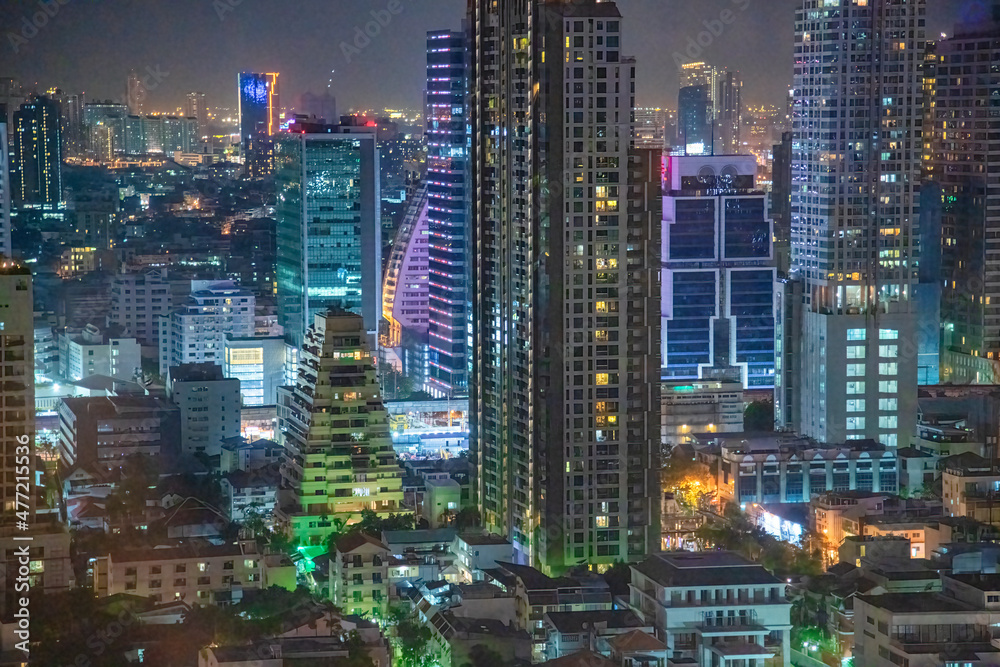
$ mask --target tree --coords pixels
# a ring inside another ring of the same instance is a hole
[[[460,531],[478,528],[481,524],[481,518],[477,507],[465,507],[457,511],[453,517],[454,527]]]
[[[463,664],[462,667],[508,667],[506,662],[500,654],[484,644],[478,644],[471,647],[469,654],[470,661]]]
[[[760,401],[754,401],[747,405],[744,411],[744,431],[749,432],[770,432],[774,430],[774,405],[773,400],[764,400]]]

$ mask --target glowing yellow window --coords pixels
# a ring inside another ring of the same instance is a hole
[[[608,332],[605,330],[595,330],[595,341],[608,341]]]
[[[607,302],[603,301],[597,301],[596,304],[596,313],[608,313],[608,306]]]
[[[596,526],[599,528],[608,528],[608,517],[604,515],[599,515],[595,517],[596,521]]]
[[[607,385],[609,382],[609,374],[605,373],[597,373],[596,376],[596,385]]]

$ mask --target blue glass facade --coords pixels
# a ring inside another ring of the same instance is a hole
[[[469,220],[468,181],[469,131],[466,107],[467,75],[467,41],[464,32],[436,31],[427,35],[427,99],[426,120],[429,254],[428,331],[428,389],[434,394],[449,395],[467,392],[469,368],[471,294],[469,290]]]
[[[334,133],[340,126],[328,126],[331,133],[288,133],[280,136],[275,148],[277,203],[276,207],[277,265],[276,273],[279,320],[288,342],[298,347],[315,315],[333,308],[361,314],[369,331],[376,331],[380,312],[380,220],[378,200],[378,165],[374,130],[356,134]]]
[[[241,145],[246,173],[251,177],[260,177],[272,173],[274,166],[273,142],[272,137],[278,130],[279,101],[277,79],[278,75],[273,73],[255,73],[245,72],[239,74],[238,81]]]
[[[668,160],[663,232],[663,377],[671,379],[703,379],[707,370],[740,368],[745,387],[765,389],[774,386],[775,351],[774,280],[771,222],[768,218],[765,195],[754,189],[755,158],[744,156],[674,156]]]

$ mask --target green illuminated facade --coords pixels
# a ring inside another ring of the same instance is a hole
[[[306,331],[299,355],[296,385],[278,388],[279,429],[285,451],[281,467],[282,483],[275,509],[275,519],[279,527],[303,544],[320,544],[330,532],[336,519],[348,524],[360,520],[362,511],[369,508],[382,515],[402,512],[402,471],[397,463],[391,440],[386,411],[382,402],[372,352],[366,342],[366,331],[361,317],[353,314],[331,312],[315,316],[313,326]]]

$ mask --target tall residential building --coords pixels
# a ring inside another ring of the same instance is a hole
[[[381,297],[381,249],[379,160],[374,127],[346,125],[296,124],[277,139],[275,184],[277,192],[277,296],[279,321],[290,344],[299,348],[315,315],[334,307],[363,315],[366,328],[373,337],[379,328]]]
[[[742,115],[743,111],[742,90],[742,75],[738,72],[723,70],[718,74],[717,88],[715,97],[717,109],[716,115],[715,154],[731,155],[740,153],[742,148]]]
[[[238,78],[239,111],[242,153],[245,173],[253,179],[271,174],[274,168],[274,149],[272,137],[278,133],[280,120],[280,103],[277,73],[260,73],[242,72]]]
[[[772,217],[774,222],[774,239],[776,263],[779,275],[787,275],[790,267],[791,202],[792,174],[792,160],[793,132],[782,132],[781,143],[774,145],[772,149],[773,160],[772,165],[772,183],[770,204]]]
[[[10,176],[12,191],[12,199],[15,204],[54,204],[62,201],[62,122],[59,104],[44,96],[37,96],[23,104],[14,115],[14,128]]]
[[[673,156],[666,159],[664,194],[662,304],[663,331],[662,358],[664,379],[709,379],[717,371],[739,368],[745,389],[762,389],[774,386],[774,280],[772,227],[767,208],[767,195],[755,187],[756,158],[752,156]]]
[[[185,102],[185,116],[189,118],[195,118],[197,121],[197,135],[200,140],[208,135],[208,110],[205,93],[201,92],[191,92],[187,94]]]
[[[469,214],[471,205],[469,186],[469,147],[467,102],[468,62],[466,34],[462,31],[435,31],[427,34],[427,84],[425,137],[427,146],[428,233],[430,241],[428,252],[428,390],[435,395],[450,396],[468,391],[470,334],[469,317],[471,311]]]
[[[6,110],[0,103],[0,252],[4,257],[11,258],[11,202],[12,198],[9,165],[8,131]]]
[[[709,89],[703,85],[694,85],[681,88],[678,99],[678,130],[677,143],[685,154],[701,155],[710,153],[713,139],[712,130],[711,101]]]
[[[126,97],[129,113],[133,115],[143,115],[143,104],[147,95],[146,89],[139,76],[135,70],[130,70],[127,78],[126,89]]]
[[[126,119],[129,115],[128,107],[124,104],[109,101],[86,103],[83,108],[83,124],[82,131],[84,140],[91,153],[100,158],[109,159],[113,157],[115,153],[120,153],[126,150]]]
[[[185,303],[180,305],[169,314],[159,317],[160,375],[166,379],[169,368],[183,364],[208,362],[223,366],[226,336],[248,337],[253,335],[256,299],[253,293],[229,281],[192,280],[190,295]]]
[[[1000,226],[1000,192],[992,183],[994,169],[1000,169],[1000,146],[986,141],[1000,130],[1000,119],[992,115],[990,108],[995,105],[992,89],[985,82],[992,81],[990,59],[995,55],[1000,60],[1000,7],[994,21],[956,26],[953,37],[937,42],[937,72],[933,127],[932,174],[942,191],[942,298],[941,302],[942,336],[941,380],[959,384],[1000,382],[1000,318]],[[964,76],[956,76],[955,67],[968,68]]]
[[[890,446],[907,445],[916,423],[917,362],[915,289],[919,257],[916,239],[923,140],[921,129],[923,111],[921,71],[925,41],[926,0],[805,0],[796,14],[792,220],[792,271],[803,281],[801,319],[785,323],[796,328],[800,346],[797,431],[824,443],[869,437]]]
[[[403,499],[402,480],[403,471],[397,463],[376,375],[376,359],[367,343],[367,326],[360,315],[331,311],[315,316],[313,326],[307,331],[300,351],[296,384],[278,389],[278,418],[285,451],[281,467],[282,483],[275,509],[275,520],[279,527],[304,544],[317,544],[330,533],[333,518],[351,523],[360,520],[362,510],[369,509],[383,515],[401,512]]]
[[[0,497],[5,512],[27,507],[16,507],[18,478],[29,477],[20,481],[34,485],[33,474],[25,475],[16,472],[18,457],[26,455],[26,463],[30,468],[34,468],[35,414],[34,351],[33,338],[34,332],[32,278],[29,268],[9,261],[0,262],[0,352],[3,356],[4,365],[0,367],[0,393],[4,406],[4,428],[0,434],[0,452],[2,456],[4,474],[0,480]],[[29,493],[28,498],[20,497],[33,508],[33,494]]]
[[[626,206],[631,194],[630,146],[635,61],[622,57],[622,19],[615,2],[498,2],[479,0],[470,3],[473,55],[472,131],[473,246],[477,260],[473,276],[474,363],[471,381],[472,445],[477,466],[477,496],[486,529],[512,540],[516,560],[557,572],[577,564],[607,565],[620,560],[636,560],[659,543],[657,466],[659,404],[657,339],[656,262],[643,252],[655,237],[656,219]]]

